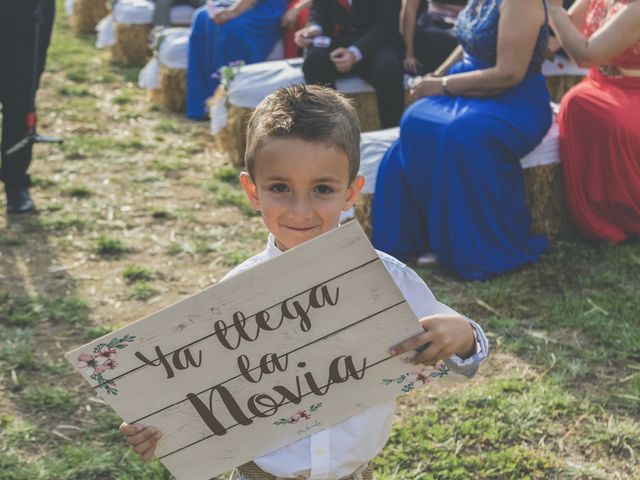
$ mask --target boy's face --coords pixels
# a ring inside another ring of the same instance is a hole
[[[358,176],[353,182],[349,183],[347,156],[332,147],[295,138],[273,139],[257,152],[254,163],[255,184],[246,172],[241,173],[241,180],[249,200],[254,207],[259,210],[268,229],[275,236],[277,247],[285,251],[332,229],[338,225],[341,211],[350,209],[364,184],[364,177]]]

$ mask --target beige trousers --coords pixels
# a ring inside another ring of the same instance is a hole
[[[276,477],[262,470],[254,462],[250,462],[235,468],[232,474],[230,480],[304,480],[304,477],[298,477],[290,479],[286,478]],[[367,465],[350,476],[340,480],[374,480],[373,469],[370,465]]]

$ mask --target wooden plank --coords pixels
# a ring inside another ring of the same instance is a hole
[[[93,388],[123,419],[157,426],[164,434],[155,453],[177,479],[205,479],[346,419],[363,410],[392,399],[405,387],[404,383],[384,380],[400,378],[411,370],[406,358],[389,358],[389,347],[422,331],[417,320],[357,223],[351,222],[293,250],[66,354],[69,361],[76,365]],[[447,366],[439,366],[443,371],[422,370],[428,380],[442,375]]]

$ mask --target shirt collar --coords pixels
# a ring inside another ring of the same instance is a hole
[[[275,237],[270,233],[268,237],[266,252],[267,251],[268,258],[274,258],[283,254],[284,252],[281,251],[277,246],[275,242]]]

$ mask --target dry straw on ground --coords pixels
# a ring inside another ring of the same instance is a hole
[[[87,34],[91,34],[95,33],[95,29],[98,22],[108,14],[106,0],[74,0],[73,13],[71,17],[71,24],[73,29],[76,33]]]
[[[566,76],[551,76],[545,77],[546,82],[550,93],[551,99],[554,102],[559,103],[562,98],[567,91],[584,79],[584,76],[574,75],[568,75]]]
[[[545,234],[552,237],[566,230],[570,223],[566,211],[561,167],[559,163],[545,165],[524,169],[525,195],[525,202],[531,213],[532,219],[532,232],[536,234]],[[355,205],[355,216],[369,237],[372,232],[372,224],[371,217],[373,194],[361,194]]]
[[[159,88],[151,90],[151,98],[154,103],[164,109],[174,112],[181,112],[185,109],[186,87],[186,70],[170,68],[160,63],[159,74]]]
[[[139,66],[144,65],[151,54],[151,50],[149,46],[149,36],[152,28],[152,24],[124,24],[114,23],[115,33],[115,43],[111,48],[112,62],[118,64],[126,66],[131,66],[135,65]]]

